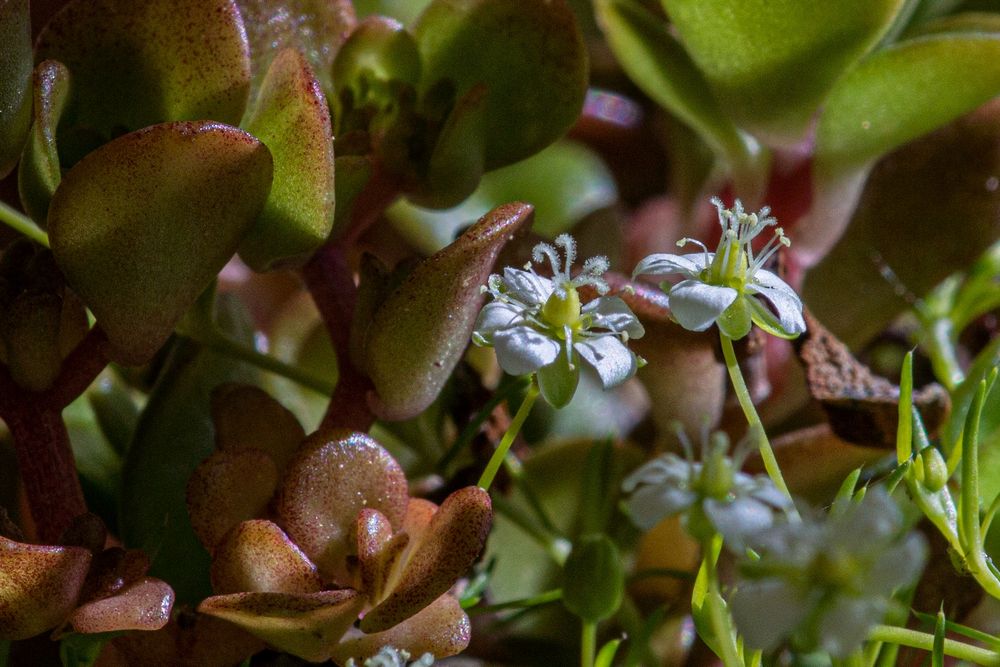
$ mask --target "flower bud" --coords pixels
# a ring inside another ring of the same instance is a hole
[[[936,492],[943,488],[947,482],[949,477],[948,468],[947,464],[938,450],[934,446],[929,446],[920,451],[919,455],[923,468],[923,485],[932,492]]]

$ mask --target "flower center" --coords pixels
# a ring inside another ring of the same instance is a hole
[[[562,295],[558,289],[552,293],[548,298],[542,309],[541,314],[546,323],[560,330],[566,326],[575,329],[579,327],[581,319],[581,302],[576,288],[567,282],[563,286]]]
[[[715,285],[730,287],[741,291],[747,280],[749,264],[747,256],[742,244],[737,236],[729,231],[725,233],[709,269],[708,283]]]

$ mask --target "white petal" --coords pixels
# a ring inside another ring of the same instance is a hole
[[[499,331],[494,334],[494,345],[499,363],[502,369],[512,375],[522,375],[534,372],[555,360],[561,349],[559,343],[527,326],[519,326],[509,329]]]
[[[682,255],[668,254],[657,254],[649,255],[638,263],[633,272],[633,276],[646,275],[657,277],[675,274],[682,274],[690,278],[695,278],[713,259],[715,253],[691,253]]]
[[[899,544],[883,552],[867,574],[865,590],[875,594],[890,595],[896,588],[913,583],[922,571],[927,555],[927,548],[925,539],[918,533],[911,533]]]
[[[780,579],[768,579],[742,584],[731,599],[730,605],[734,621],[738,630],[743,636],[747,645],[767,651],[774,649],[793,634],[800,622],[805,619],[811,606],[810,601],[791,585]]]
[[[498,331],[525,324],[521,309],[510,304],[499,301],[493,301],[485,305],[478,316],[474,329],[475,332],[488,339],[490,335]]]
[[[642,484],[667,484],[676,485],[685,484],[691,479],[697,477],[700,470],[700,464],[691,464],[672,453],[666,453],[644,464],[628,475],[622,482],[623,492],[629,493]]]
[[[594,338],[587,338],[575,343],[574,348],[597,372],[605,389],[616,386],[633,376],[637,369],[637,360],[634,354],[614,335],[607,335]]]
[[[733,288],[708,285],[696,280],[686,280],[674,286],[669,293],[669,306],[674,317],[684,328],[695,331],[703,331],[709,328],[716,320],[737,298],[738,292]]]
[[[819,623],[818,631],[821,647],[835,658],[844,658],[857,649],[866,638],[870,629],[882,619],[886,612],[886,602],[880,599],[862,598],[842,598],[836,600],[832,606],[823,616]]]
[[[675,515],[685,510],[693,504],[697,497],[693,492],[672,486],[646,486],[634,493],[626,503],[627,512],[636,526],[644,530],[650,530],[666,517]]]
[[[504,271],[504,282],[512,296],[529,305],[543,305],[554,290],[552,282],[548,279],[527,271],[506,267]]]
[[[806,328],[802,313],[803,306],[800,298],[791,287],[775,274],[765,270],[759,270],[754,273],[753,281],[748,285],[749,290],[767,298],[775,308],[783,329],[789,334],[802,334]]]
[[[719,533],[725,538],[727,545],[737,550],[742,548],[744,536],[770,527],[774,521],[774,515],[772,510],[764,504],[749,498],[738,498],[731,502],[708,499],[703,503],[703,509]]]
[[[591,316],[592,320],[591,328],[597,327],[606,328],[615,332],[626,332],[630,338],[641,338],[644,333],[644,328],[627,304],[620,297],[600,297],[585,304],[582,309],[583,314]]]

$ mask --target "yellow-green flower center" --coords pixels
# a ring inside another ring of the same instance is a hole
[[[568,326],[574,329],[580,327],[581,313],[581,302],[576,288],[568,284],[563,286],[563,295],[556,291],[549,296],[542,309],[541,314],[546,323],[559,329]]]
[[[749,265],[747,255],[738,239],[734,235],[726,233],[707,272],[706,282],[713,285],[729,287],[739,290],[743,288],[746,282]]]

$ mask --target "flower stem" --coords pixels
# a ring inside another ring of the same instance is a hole
[[[539,394],[538,383],[532,382],[519,409],[490,459],[483,473],[478,482],[479,487],[488,490],[491,485],[513,442],[520,430]]]
[[[0,202],[0,221],[21,234],[47,248],[51,247],[50,246],[48,235],[41,229],[27,216],[3,202]]]
[[[581,667],[593,667],[596,651],[596,641],[597,623],[593,621],[584,620],[582,625],[581,642]]]
[[[759,451],[767,473],[777,488],[790,498],[791,496],[783,477],[768,438],[752,400],[738,363],[732,341],[729,337],[720,331],[720,341],[728,372],[738,400],[742,408],[751,430],[758,427],[760,435],[758,443]]]
[[[935,635],[905,628],[883,625],[877,625],[869,634],[869,640],[897,644],[928,651],[933,650]],[[1000,654],[991,650],[950,639],[944,639],[944,653],[949,656],[981,665],[1000,667]]]
[[[721,595],[718,577],[716,558],[712,555],[716,553],[711,538],[703,543],[704,563],[704,569],[708,583],[708,590],[705,600],[708,610],[709,618],[721,658],[725,667],[743,667],[744,663],[740,656],[734,641],[734,635],[731,623]]]

